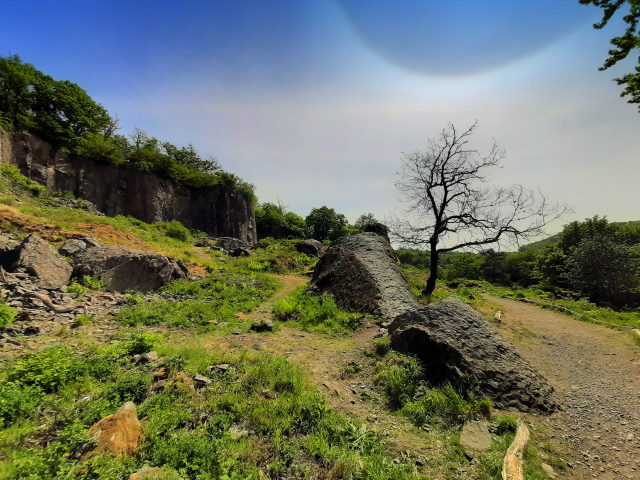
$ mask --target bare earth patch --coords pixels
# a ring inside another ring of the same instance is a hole
[[[522,354],[542,371],[555,388],[563,409],[548,417],[538,417],[537,421],[549,427],[558,439],[570,448],[568,460],[574,468],[567,470],[563,478],[578,479],[640,479],[640,352],[625,333],[609,328],[580,321],[567,316],[515,301],[486,295],[487,300],[503,308],[502,322],[499,326],[501,332],[515,343]]]

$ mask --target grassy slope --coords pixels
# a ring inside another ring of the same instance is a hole
[[[277,355],[206,349],[204,345],[214,334],[227,336],[248,330],[251,318],[238,313],[251,311],[279,287],[269,273],[301,272],[311,267],[314,259],[295,253],[290,242],[264,242],[252,258],[232,259],[191,246],[187,241],[167,236],[167,230],[127,217],[99,217],[77,209],[57,206],[55,198],[38,198],[26,193],[32,185],[16,186],[15,178],[0,175],[0,215],[2,229],[22,235],[34,230],[55,243],[74,233],[89,233],[105,244],[125,245],[178,257],[191,263],[192,270],[209,274],[196,282],[178,281],[163,289],[160,300],[134,295],[117,317],[122,326],[112,337],[99,341],[84,335],[82,326],[69,347],[54,347],[5,361],[0,369],[0,479],[27,478],[124,478],[144,464],[164,466],[160,478],[226,479],[263,478],[326,478],[383,479],[426,478],[409,458],[389,448],[385,438],[368,430],[359,418],[345,415],[331,408],[305,377],[305,373]],[[457,442],[460,420],[479,415],[478,400],[456,392],[430,388],[411,373],[412,359],[378,354],[370,366],[388,408],[424,429],[435,428],[424,441],[434,441],[442,460],[425,468],[445,478],[499,478],[500,461],[511,437],[507,428],[497,436],[491,451],[470,465]],[[135,402],[147,437],[139,458],[84,457],[93,445],[86,428],[130,399]],[[361,317],[340,311],[330,298],[320,299],[301,289],[275,304],[277,318],[318,335],[346,335],[361,326]],[[132,363],[132,355],[154,349],[172,375],[163,391],[151,387],[155,365]],[[187,377],[197,373],[212,377],[212,385],[195,393]],[[529,452],[530,478],[540,478],[539,455]],[[227,373],[211,372],[208,367],[222,363],[231,365]]]

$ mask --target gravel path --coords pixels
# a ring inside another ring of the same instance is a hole
[[[552,384],[563,407],[561,411],[548,417],[541,417],[537,420],[551,429],[558,439],[570,449],[568,460],[572,466],[562,477],[573,479],[640,479],[640,349],[633,345],[626,333],[576,320],[570,317],[512,300],[486,296],[488,300],[503,308],[501,331],[515,343],[523,355],[539,368]]]

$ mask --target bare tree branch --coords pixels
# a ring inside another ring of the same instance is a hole
[[[499,166],[506,153],[494,142],[485,155],[469,147],[469,140],[478,126],[477,121],[461,132],[451,123],[435,138],[428,141],[426,150],[403,154],[402,165],[396,185],[400,200],[407,204],[406,218],[390,222],[392,237],[403,244],[423,248],[428,245],[430,252],[430,275],[423,293],[430,295],[436,284],[439,253],[491,244],[507,239],[516,243],[537,236],[543,232],[544,227],[568,211],[568,207],[562,204],[550,203],[540,191],[529,190],[518,184],[508,188],[486,186],[489,169]],[[417,218],[414,223],[407,218]]]

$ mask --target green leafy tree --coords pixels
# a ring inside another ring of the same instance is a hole
[[[257,231],[259,238],[271,237],[274,238],[290,238],[288,237],[300,238],[304,236],[305,230],[305,222],[300,216],[292,212],[287,212],[284,206],[266,202],[257,207],[255,213]]]
[[[482,279],[483,270],[483,266],[485,262],[485,258],[481,255],[469,252],[452,252],[443,258],[442,264],[444,273],[444,277],[448,280],[463,279],[478,280]]]
[[[376,224],[380,223],[375,217],[372,213],[368,213],[360,215],[354,224],[355,228],[360,230],[364,229],[368,225]]]
[[[85,134],[100,133],[108,126],[111,120],[106,110],[96,102],[78,85],[68,81],[57,81],[39,71],[29,64],[23,63],[18,56],[0,57],[0,114],[12,128],[32,130],[57,146],[72,148],[77,146]]]
[[[318,208],[314,208],[305,219],[305,222],[309,236],[321,241],[326,240],[334,240],[347,233],[348,223],[345,216],[336,212],[333,208],[323,206]]]
[[[637,249],[617,243],[610,237],[603,237],[591,236],[584,239],[572,252],[568,259],[566,274],[569,284],[573,289],[586,295],[595,303],[615,306],[625,302],[623,297],[638,291],[640,284],[640,257]]]
[[[603,13],[602,19],[598,23],[594,24],[594,28],[601,29],[605,27],[611,19],[620,9],[625,8],[625,12],[622,19],[626,25],[623,35],[612,38],[610,43],[614,46],[608,51],[609,55],[599,70],[605,70],[615,65],[620,61],[626,58],[634,49],[640,48],[640,32],[639,28],[640,16],[640,0],[579,0],[582,5],[593,5],[602,9]],[[624,86],[621,96],[630,96],[628,102],[640,104],[640,56],[633,72],[614,79],[618,84]]]

